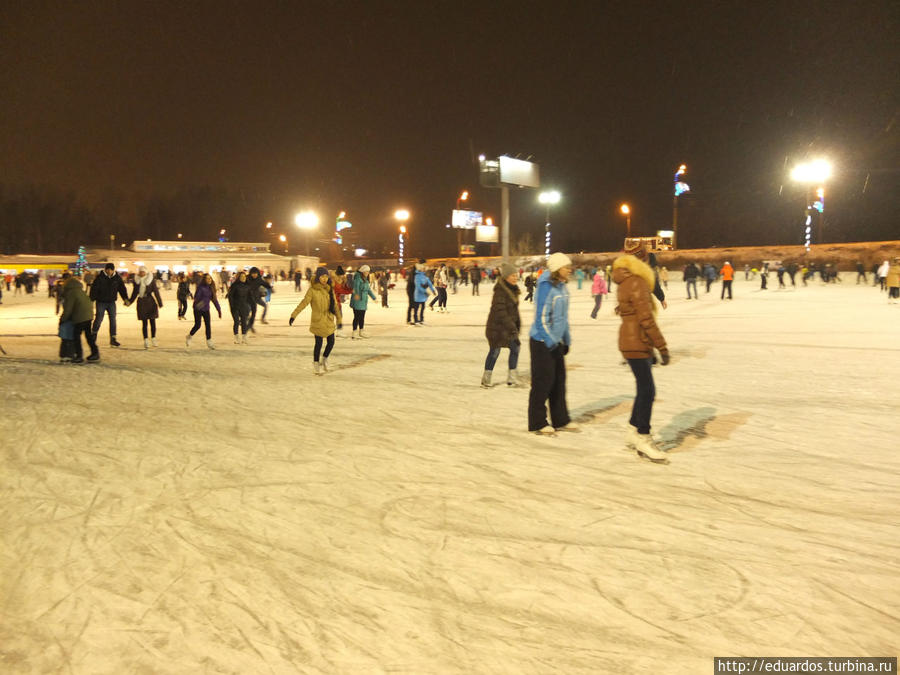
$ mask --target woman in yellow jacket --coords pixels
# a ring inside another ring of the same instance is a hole
[[[320,375],[328,371],[328,358],[334,346],[336,325],[341,324],[341,314],[340,305],[336,299],[333,284],[328,271],[325,267],[318,267],[315,272],[314,279],[311,285],[303,299],[292,312],[289,322],[292,326],[298,314],[309,304],[311,311],[310,331],[315,336],[314,359],[313,369],[315,374]],[[322,351],[323,341],[325,345],[324,354]]]

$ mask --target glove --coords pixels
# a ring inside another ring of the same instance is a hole
[[[664,366],[668,365],[670,362],[670,356],[668,351],[661,351],[660,353],[661,361],[661,365]]]
[[[222,314],[220,310],[218,313],[218,318],[220,319],[222,318]]]
[[[291,316],[289,320],[289,325],[292,326],[295,320],[295,317]]]
[[[569,345],[565,344],[560,344],[560,349],[562,353],[565,357],[569,352]]]

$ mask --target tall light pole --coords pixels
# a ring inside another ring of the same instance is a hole
[[[550,207],[560,202],[561,196],[558,191],[541,192],[538,199],[540,203],[545,205],[545,256],[549,258],[551,247],[551,235],[550,230],[551,226],[550,219]]]
[[[408,233],[406,223],[410,217],[410,212],[405,209],[397,209],[394,214],[394,218],[400,223],[398,239],[398,264],[402,267],[404,263],[404,254],[409,242]]]
[[[467,201],[469,197],[469,192],[465,189],[458,197],[456,201],[456,211],[460,210],[460,201]],[[462,228],[457,227],[457,256],[461,255],[461,250]]]
[[[690,186],[682,179],[686,171],[686,165],[681,164],[675,174],[674,179],[673,213],[672,240],[672,248],[674,251],[677,247],[678,202],[679,196],[685,192],[690,191]]]
[[[286,254],[288,252],[286,235],[282,234],[279,237],[280,242],[284,245],[284,250]]]
[[[620,208],[621,213],[625,215],[626,221],[626,239],[630,238],[630,208],[628,204],[623,203]]]
[[[300,229],[305,231],[306,237],[306,256],[310,256],[310,237],[311,231],[317,227],[319,223],[319,216],[314,212],[310,210],[296,214],[295,219],[295,223]]]
[[[806,185],[805,241],[806,252],[810,250],[813,213],[818,213],[819,227],[818,244],[824,243],[824,201],[825,191],[824,184],[827,179],[831,177],[832,169],[831,163],[826,160],[820,159],[811,162],[798,165],[791,171],[791,179]]]

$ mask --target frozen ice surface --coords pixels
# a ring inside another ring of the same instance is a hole
[[[687,303],[681,283],[669,282],[670,307],[659,315],[674,361],[655,371],[654,430],[672,455],[669,466],[651,464],[622,449],[634,384],[616,349],[617,322],[610,299],[593,322],[589,289],[571,286],[574,345],[568,359],[569,407],[586,425],[584,432],[543,439],[525,432],[528,389],[480,388],[490,284],[474,299],[466,286],[450,298],[450,314],[426,311],[427,328],[405,326],[405,292],[393,291],[390,310],[369,305],[369,341],[338,340],[327,376],[313,376],[307,312],[289,329],[286,319],[300,296],[280,283],[268,319],[247,347],[232,344],[229,319],[213,321],[217,351],[206,350],[201,334],[188,351],[183,342],[191,322],[177,321],[173,291],[166,293],[157,349],[143,350],[133,307],[118,309],[120,350],[109,349],[107,326],[101,328],[99,365],[58,365],[53,304],[44,297],[16,298],[6,292],[0,312],[2,467],[0,475],[0,672],[365,673],[711,673],[713,655],[897,655],[900,640],[900,308],[871,286],[814,284],[787,291],[761,291],[738,275],[733,302],[719,300],[719,286]],[[505,382],[506,351],[495,369],[495,381]],[[530,325],[531,305],[522,305],[523,325]],[[520,368],[528,375],[527,347]]]

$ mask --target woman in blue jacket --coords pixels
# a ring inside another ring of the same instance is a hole
[[[419,326],[424,325],[424,312],[425,302],[428,298],[429,292],[436,294],[437,292],[431,281],[425,273],[425,265],[419,262],[416,266],[414,300],[415,298],[415,325]]]
[[[353,310],[354,315],[353,320],[353,330],[352,339],[371,337],[364,330],[368,299],[376,300],[376,296],[370,287],[368,276],[370,269],[369,265],[364,264],[358,270],[353,278],[350,305]]]
[[[577,431],[577,426],[570,421],[565,396],[566,373],[564,358],[571,344],[568,316],[569,295],[566,284],[572,272],[572,262],[565,254],[558,252],[548,257],[547,268],[540,276],[537,282],[534,321],[530,331],[531,383],[528,412],[528,430],[535,433],[553,435],[556,430]],[[547,403],[549,399],[551,427],[547,421]]]

